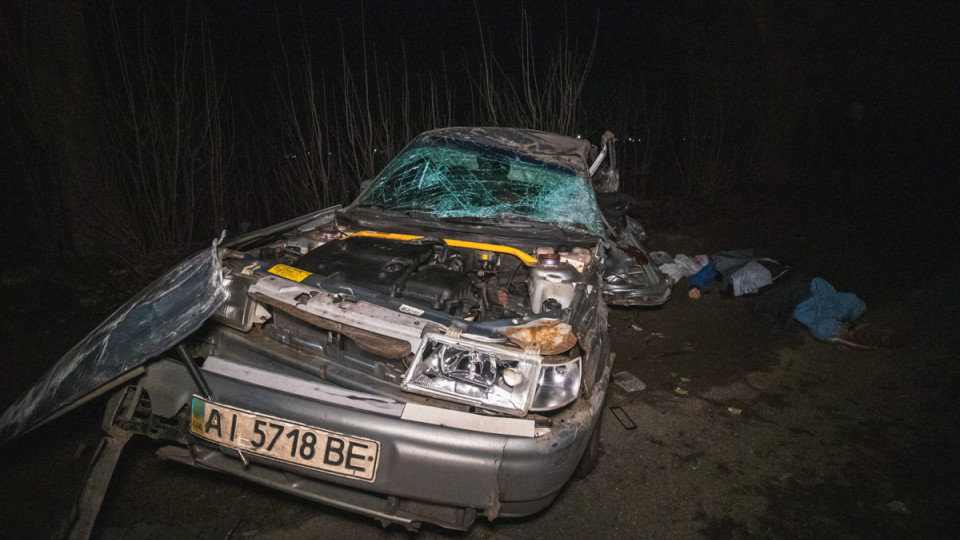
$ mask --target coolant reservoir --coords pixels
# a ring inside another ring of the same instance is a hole
[[[543,303],[548,299],[552,298],[558,301],[563,308],[569,307],[574,295],[576,282],[579,274],[570,264],[559,262],[559,257],[545,261],[541,259],[541,264],[530,268],[530,284],[531,306],[533,312],[538,313],[542,312]]]

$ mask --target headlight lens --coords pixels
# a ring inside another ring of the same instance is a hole
[[[440,334],[428,334],[424,339],[401,384],[402,390],[464,403],[516,416],[523,416],[530,410],[549,410],[561,407],[573,401],[579,394],[580,378],[580,358],[558,363],[542,364],[542,358],[538,353],[495,344],[476,342]]]
[[[534,400],[530,409],[535,411],[553,410],[564,406],[575,400],[579,394],[581,379],[581,357],[570,359],[559,357],[564,361],[556,362],[545,362],[541,364],[540,375]]]

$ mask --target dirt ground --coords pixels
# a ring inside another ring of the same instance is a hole
[[[955,455],[960,439],[960,349],[957,336],[960,291],[952,274],[957,267],[957,226],[932,227],[929,212],[903,210],[899,200],[865,209],[854,205],[794,208],[736,205],[717,207],[664,201],[646,204],[649,248],[692,255],[753,246],[787,263],[802,262],[843,291],[854,291],[868,304],[867,323],[900,325],[911,337],[904,348],[862,351],[817,342],[798,324],[774,334],[755,324],[744,301],[709,293],[700,300],[688,299],[682,282],[664,307],[650,310],[613,310],[610,320],[617,371],[628,371],[647,384],[644,390],[629,394],[614,386],[609,393],[601,431],[603,453],[595,471],[585,479],[570,482],[550,508],[528,519],[480,522],[463,535],[425,526],[421,538],[517,538],[953,538],[960,525],[960,462]],[[102,509],[95,536],[106,539],[199,538],[400,538],[410,533],[227,477],[156,460],[154,442],[134,439],[124,452]],[[0,538],[48,538],[65,516],[97,440],[102,401],[97,401],[0,449]],[[50,280],[51,273],[37,269],[41,278],[10,276],[0,290],[3,306],[0,405],[5,406],[100,319],[116,292],[109,279],[91,280],[76,276]],[[626,430],[609,409],[618,406],[638,427]]]

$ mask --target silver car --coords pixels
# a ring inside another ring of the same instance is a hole
[[[108,474],[131,433],[161,440],[160,457],[232,475],[413,530],[424,522],[466,530],[476,518],[527,516],[548,506],[574,474],[588,472],[597,456],[597,433],[612,363],[607,325],[607,305],[658,305],[668,300],[671,283],[646,260],[640,227],[626,216],[612,224],[599,209],[597,193],[616,183],[612,135],[598,149],[581,139],[530,130],[491,128],[446,128],[418,135],[348,207],[335,207],[214,245],[182,263],[131,300],[74,348],[0,418],[0,437],[8,441],[100,394],[113,391],[105,418],[107,457],[91,474]]]

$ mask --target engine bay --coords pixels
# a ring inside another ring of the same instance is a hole
[[[465,257],[449,248],[440,240],[426,240],[414,243],[373,237],[354,236],[331,241],[312,250],[292,263],[296,267],[350,285],[354,285],[397,298],[405,298],[428,305],[433,309],[454,314],[464,315],[480,305],[475,283],[476,271],[468,272]]]
[[[522,318],[541,313],[560,312],[572,303],[576,283],[585,281],[592,255],[586,248],[561,246],[536,248],[538,259],[528,254],[526,262],[514,255],[494,250],[451,246],[445,239],[417,237],[409,241],[364,234],[344,235],[328,227],[322,242],[316,240],[317,231],[280,246],[260,249],[254,261],[250,255],[233,263],[236,268],[248,267],[255,261],[261,269],[280,262],[323,279],[324,283],[349,290],[355,287],[386,298],[402,300],[406,304],[437,311],[467,322],[480,322]]]

